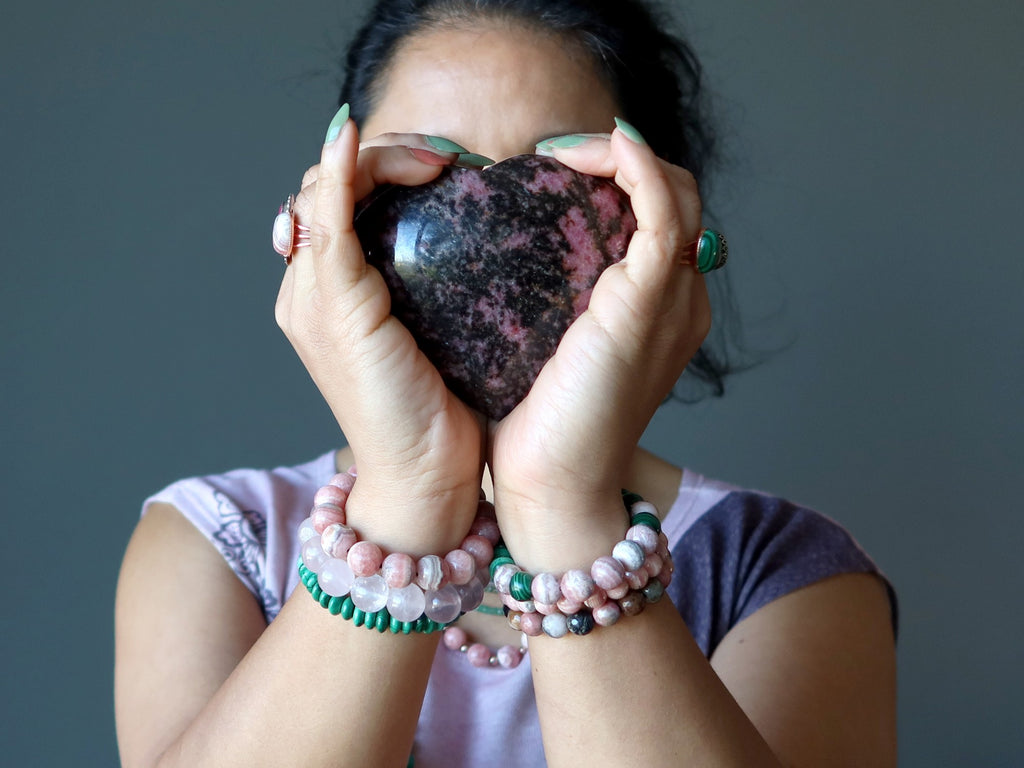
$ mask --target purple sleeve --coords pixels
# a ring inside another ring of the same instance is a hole
[[[732,627],[771,601],[830,576],[848,573],[871,573],[881,575],[879,569],[844,528],[824,516],[781,499],[750,492],[731,492],[701,516],[672,548],[676,571],[668,592],[706,656],[710,655]],[[895,631],[897,616],[896,594],[887,582]]]

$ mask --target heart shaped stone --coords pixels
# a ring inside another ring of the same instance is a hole
[[[436,366],[450,389],[469,405],[493,419],[501,419],[523,399],[570,324],[587,308],[592,289],[603,270],[623,257],[636,224],[627,195],[609,180],[577,173],[552,158],[522,154],[481,170],[448,168],[432,183],[415,187],[387,187],[371,198],[357,213],[355,227],[369,263],[382,272],[392,294],[392,313],[411,331],[422,351]]]

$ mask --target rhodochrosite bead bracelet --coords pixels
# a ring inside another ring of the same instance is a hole
[[[530,575],[516,565],[507,548],[499,541],[489,569],[495,588],[509,612],[509,625],[531,637],[543,634],[558,638],[569,634],[586,635],[597,626],[610,626],[623,617],[639,614],[645,605],[661,599],[674,571],[670,550],[655,507],[635,494],[623,491],[623,499],[630,516],[630,526],[623,540],[614,545],[611,555],[598,558],[589,570],[570,570],[562,574],[546,573]]]
[[[355,483],[355,474],[351,471],[337,475],[316,493],[311,514],[299,527],[302,581],[318,601],[333,613],[362,624],[371,613],[382,631],[436,631],[481,604],[487,579],[485,573],[500,535],[491,504],[483,499],[479,503],[476,519],[460,546],[443,556],[429,555],[416,559],[404,553],[385,554],[377,544],[360,540],[355,530],[347,525],[345,510],[348,498]],[[432,629],[406,629],[405,625],[417,623]]]

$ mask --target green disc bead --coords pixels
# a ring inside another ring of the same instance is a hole
[[[512,598],[521,602],[532,600],[532,586],[533,576],[523,571],[519,571],[512,576],[510,587],[510,593]]]
[[[341,613],[343,602],[344,604],[344,597],[335,596],[330,599],[327,607],[329,612],[333,615],[337,616]]]
[[[389,623],[389,629],[392,634],[399,634],[401,631],[401,627],[402,623],[398,621],[395,617],[391,617]]]
[[[320,596],[318,597],[318,601],[323,608],[328,608],[332,596],[327,593],[322,591],[318,585],[317,590],[320,591]]]
[[[391,618],[387,611],[383,610],[378,615],[375,624],[376,629],[379,633],[383,633],[389,630],[391,621]]]
[[[660,520],[653,514],[645,512],[641,512],[631,516],[631,525],[643,525],[659,533],[661,532],[661,527]]]
[[[363,627],[370,631],[374,631],[378,612],[370,612],[365,615],[363,623]]]
[[[352,620],[355,626],[362,626],[366,616],[366,614],[362,609],[354,608],[352,616]]]
[[[402,622],[401,626],[401,630],[403,634],[407,635],[411,633],[414,625],[413,622]]]
[[[341,615],[344,620],[351,620],[355,610],[355,606],[350,597],[347,595],[342,604]]]
[[[313,596],[314,600],[319,601],[322,594],[322,591],[316,583],[310,590],[311,595]]]

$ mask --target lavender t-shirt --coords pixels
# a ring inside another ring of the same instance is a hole
[[[738,489],[684,470],[678,496],[662,520],[677,570],[667,592],[705,655],[709,657],[730,628],[772,600],[830,576],[845,573],[878,573],[877,567],[843,528],[817,513],[772,496]],[[261,605],[268,622],[274,619],[298,582],[298,526],[309,513],[314,493],[336,473],[333,451],[305,464],[268,470],[242,469],[223,474],[180,480],[145,501],[143,513],[153,501],[172,504],[208,538]],[[511,670],[472,667],[462,655],[439,646],[418,725],[414,749],[416,768],[499,766],[510,768],[545,765],[528,663]],[[895,600],[890,589],[895,625]]]

